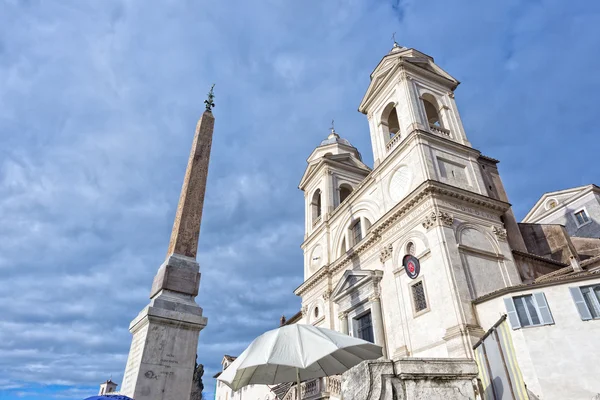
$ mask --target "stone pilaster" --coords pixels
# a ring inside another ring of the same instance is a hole
[[[379,295],[373,295],[369,298],[369,302],[371,306],[371,312],[374,331],[375,340],[375,344],[382,346],[383,357],[387,359],[387,353],[385,335],[383,316],[381,305],[381,300]]]
[[[348,326],[348,313],[346,312],[340,312],[338,315],[340,325],[340,329],[342,333],[348,335],[349,331]]]

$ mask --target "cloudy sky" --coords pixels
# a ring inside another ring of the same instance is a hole
[[[164,258],[192,138],[209,86],[216,82],[216,126],[199,251],[202,279],[198,300],[210,322],[200,336],[199,361],[206,365],[206,391],[212,398],[213,380],[223,354],[237,354],[258,334],[277,325],[280,315],[294,315],[300,304],[292,292],[302,280],[303,194],[297,188],[309,154],[327,134],[332,117],[338,132],[358,147],[368,165],[373,164],[366,117],[356,111],[369,80],[369,73],[391,47],[393,31],[401,45],[422,50],[463,83],[455,93],[469,140],[486,155],[501,159],[500,170],[518,218],[523,216],[543,192],[600,182],[597,94],[600,90],[600,2],[552,0],[453,1],[397,0],[232,1],[0,0],[0,374],[0,399],[80,399],[95,393],[100,382],[110,377],[121,382],[131,337],[126,327],[146,304],[153,276]]]

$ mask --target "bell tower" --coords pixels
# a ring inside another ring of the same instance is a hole
[[[405,48],[395,43],[392,50],[383,58],[372,73],[370,84],[358,110],[368,116],[375,166],[379,165],[390,153],[392,149],[410,133],[416,129],[427,131],[463,145],[469,146],[454,98],[454,91],[460,82],[436,65],[433,58],[417,50]]]
[[[372,170],[362,162],[362,157],[356,148],[347,140],[341,137],[335,130],[332,123],[330,133],[311,154],[307,160],[308,165],[300,183],[299,188],[305,192],[305,243],[324,243],[313,246],[309,255],[305,250],[305,276],[310,275],[322,266],[332,261],[333,255],[329,254],[327,243],[329,231],[327,222],[331,216],[340,205],[348,200],[356,189]]]

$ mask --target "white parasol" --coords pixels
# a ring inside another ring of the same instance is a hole
[[[303,324],[293,324],[264,333],[253,341],[250,346],[217,378],[233,389],[237,390],[247,385],[254,384],[266,384],[271,385],[287,382],[297,382],[298,399],[300,399],[300,381],[340,374],[365,360],[376,359],[382,356],[382,348],[378,345],[331,330]]]

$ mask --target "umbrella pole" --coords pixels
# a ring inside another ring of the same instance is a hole
[[[296,368],[297,386],[297,400],[301,400],[301,392],[300,381],[299,372],[298,368]]]

